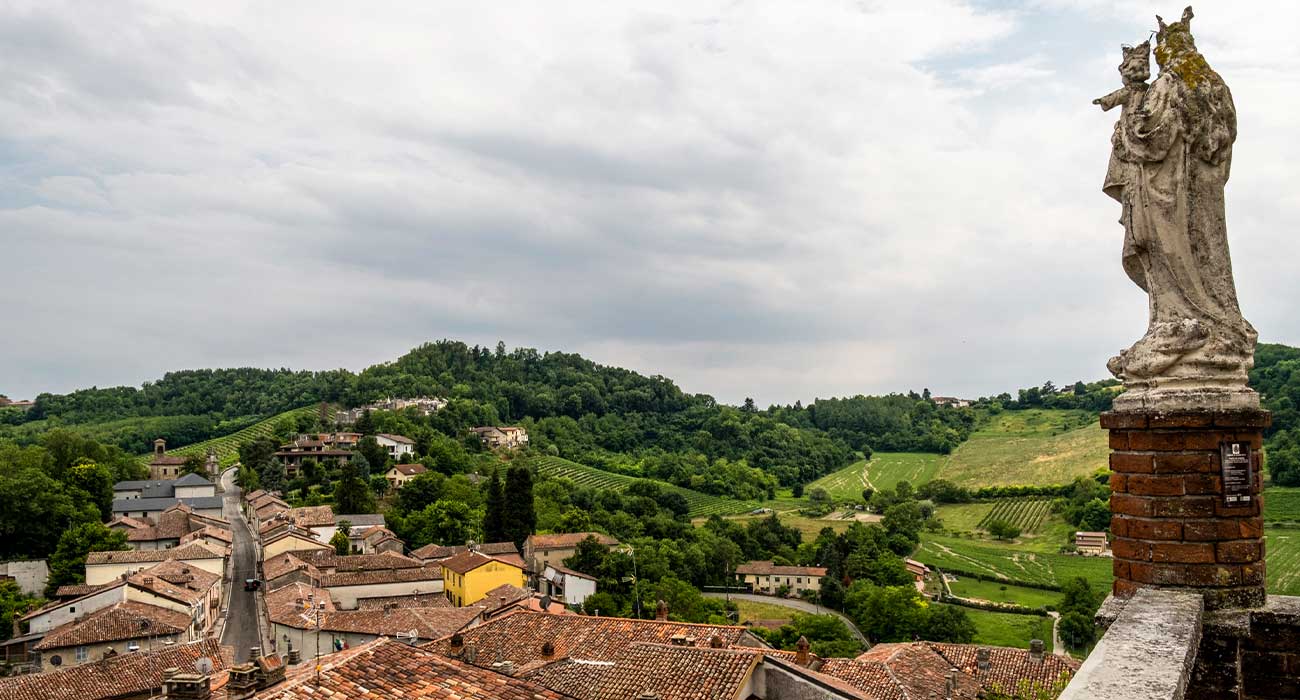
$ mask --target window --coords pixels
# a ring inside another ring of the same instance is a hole
[[[76,610],[76,606],[70,606],[68,610],[69,614],[75,614]]]
[[[88,650],[86,646],[84,645],[76,647],[75,654],[76,661],[79,663],[83,663],[87,660],[88,656]]]

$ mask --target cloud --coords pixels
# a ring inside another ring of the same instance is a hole
[[[988,394],[1036,383],[1101,377],[1105,359],[1143,332],[1145,301],[1119,270],[1116,206],[1099,192],[1113,119],[1088,103],[1116,86],[1117,46],[1150,23],[1115,3],[1076,8],[1044,2],[997,10],[953,0],[823,3],[815,13],[774,0],[714,1],[633,7],[617,3],[493,3],[477,6],[391,6],[138,2],[103,10],[55,2],[11,5],[0,11],[0,40],[11,49],[0,75],[0,273],[17,295],[0,317],[22,340],[0,345],[0,391],[12,396],[143,381],[180,367],[248,365],[359,369],[440,337],[583,352],[599,361],[678,378],[687,390],[765,403],[927,386],[943,394]],[[1300,204],[1285,185],[1297,148],[1288,135],[1296,100],[1293,44],[1252,40],[1258,25],[1226,7],[1199,8],[1204,48],[1235,90],[1242,118],[1228,213],[1246,312],[1268,339],[1298,338],[1300,327],[1282,301],[1300,291],[1285,262],[1299,245],[1285,234]]]

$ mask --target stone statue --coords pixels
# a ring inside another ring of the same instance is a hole
[[[1115,401],[1115,410],[1224,410],[1258,408],[1258,396],[1245,385],[1258,335],[1239,310],[1227,242],[1224,200],[1236,130],[1235,109],[1229,89],[1196,48],[1190,28],[1192,9],[1188,6],[1180,21],[1167,25],[1160,17],[1155,54],[1161,73],[1149,87],[1149,42],[1125,50],[1119,69],[1125,87],[1093,102],[1106,110],[1121,106],[1121,114],[1113,132],[1111,157],[1102,191],[1120,202],[1125,233],[1122,260],[1127,275],[1149,295],[1149,328],[1142,338],[1108,362],[1108,369],[1125,382],[1126,391]]]

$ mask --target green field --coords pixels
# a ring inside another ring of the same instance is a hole
[[[1266,528],[1266,568],[1268,589],[1270,593],[1285,595],[1300,595],[1300,529],[1286,528]]]
[[[1265,520],[1271,522],[1300,522],[1300,488],[1294,487],[1271,487],[1266,489],[1263,496],[1264,508],[1263,515]]]
[[[739,615],[737,623],[752,622],[758,620],[773,620],[790,621],[796,611],[789,607],[767,603],[744,600],[735,600]]]
[[[1052,646],[1052,621],[1050,617],[992,612],[968,608],[960,608],[967,614],[977,630],[973,643],[985,645],[1024,648],[1029,648],[1031,639],[1039,639],[1045,642],[1049,650]]]
[[[1004,412],[993,416],[950,455],[930,478],[941,478],[971,487],[1067,483],[1077,476],[1089,474],[1108,465],[1108,442],[1094,415],[1084,411],[1033,409],[1024,411]]]
[[[997,520],[1001,520],[1016,526],[1025,534],[1032,534],[1046,521],[1050,513],[1051,505],[1050,501],[1046,499],[1004,499],[996,502],[984,518],[977,526],[983,529],[987,529],[991,523]]]
[[[892,489],[901,481],[907,481],[917,487],[933,478],[945,457],[936,454],[922,453],[875,453],[871,459],[856,462],[806,485],[805,493],[814,488],[824,488],[836,502],[860,501],[864,488]]]
[[[826,490],[835,502],[860,501],[862,492],[867,486],[865,474],[869,463],[867,460],[860,460],[848,466],[824,476],[805,485],[805,494],[813,489],[820,488]]]
[[[528,463],[541,475],[566,478],[583,487],[614,490],[621,492],[634,482],[641,480],[635,477],[605,471],[553,456],[532,458]],[[690,508],[688,515],[694,517],[743,513],[763,506],[758,501],[742,501],[714,496],[676,486],[663,481],[656,481],[664,491],[680,493],[684,496]]]
[[[319,408],[314,406],[295,409],[268,418],[235,433],[174,449],[168,449],[168,455],[183,456],[196,455],[205,456],[209,447],[214,448],[220,464],[223,468],[238,461],[238,446],[242,443],[264,437],[274,436],[279,425],[286,420],[293,424],[302,415],[315,415]],[[150,459],[151,455],[141,455],[142,460],[146,462]]]
[[[1010,603],[1032,608],[1059,604],[1062,594],[1053,591],[985,581],[958,576],[958,580],[949,582],[949,589],[953,595],[965,598],[971,598],[1001,603]]]
[[[1027,551],[1024,547],[1008,544],[1001,545],[991,542],[927,534],[922,535],[922,543],[912,557],[933,567],[974,573],[996,577],[1011,582],[1023,582],[1058,586],[1075,577],[1083,576],[1098,591],[1109,591],[1112,580],[1112,564],[1109,558],[1085,557],[1041,551]]]

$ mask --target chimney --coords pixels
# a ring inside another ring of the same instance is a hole
[[[656,620],[661,621],[668,621],[668,613],[669,609],[667,604],[664,600],[660,599],[657,604],[656,611]]]
[[[805,635],[801,636],[797,642],[796,647],[796,656],[795,663],[800,666],[806,667],[810,665],[810,644]]]
[[[1030,654],[1031,658],[1037,661],[1042,661],[1044,654],[1044,644],[1043,640],[1037,639],[1032,639],[1030,642]]]
[[[947,675],[946,686],[946,700],[951,700],[955,697],[957,688],[957,677],[958,669],[952,668]]]
[[[453,652],[458,652],[462,650],[464,646],[464,641],[463,636],[459,633],[455,633],[450,638],[449,642],[450,650]]]
[[[299,650],[293,647],[290,641],[287,653],[287,660],[289,664],[294,665],[301,663],[301,654]]]
[[[175,676],[180,672],[179,668],[175,667],[171,667],[163,669],[163,676],[164,680],[168,680]]]
[[[253,663],[249,662],[232,667],[229,672],[228,695],[228,700],[244,700],[253,696],[257,691],[257,666]]]
[[[500,661],[492,664],[492,669],[497,672],[507,676],[513,676],[515,672],[515,667],[512,661]]]
[[[554,646],[552,642],[548,640],[549,641],[544,642],[541,648],[541,652],[542,656],[546,658],[550,658],[554,656],[555,651]]]
[[[977,649],[977,667],[978,671],[983,672],[989,671],[991,666],[990,661],[990,650],[986,647],[981,647]]]
[[[249,659],[254,662],[262,656],[260,646],[253,646],[249,648]]]
[[[164,700],[207,700],[211,699],[210,678],[206,675],[195,673],[180,673],[176,672],[164,679],[162,688]],[[176,671],[176,669],[168,669],[168,671]]]
[[[719,649],[724,647],[723,641],[720,636],[715,634],[710,639],[710,648]]]
[[[683,634],[679,633],[670,637],[670,643],[675,646],[687,646],[687,637]]]

